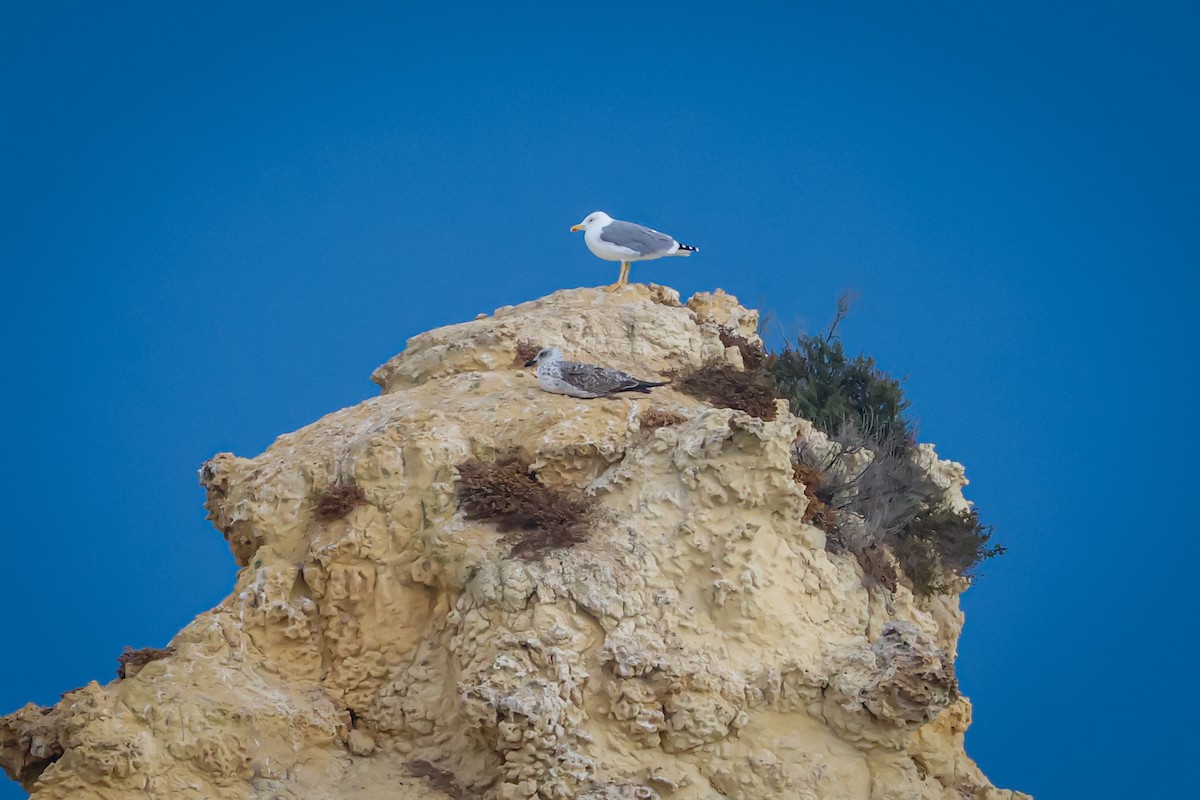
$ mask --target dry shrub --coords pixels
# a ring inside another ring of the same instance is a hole
[[[804,486],[804,492],[809,502],[803,517],[803,522],[810,523],[827,532],[832,531],[836,524],[836,513],[829,505],[821,490],[825,478],[819,469],[806,464],[797,462],[793,464],[793,476],[795,481]]]
[[[889,554],[886,547],[876,543],[872,543],[855,551],[855,555],[864,573],[863,584],[867,589],[877,585],[891,592],[897,591],[899,577],[895,563]]]
[[[358,486],[353,484],[335,483],[326,488],[318,498],[315,507],[315,516],[324,523],[345,517],[356,507],[366,502],[365,492]]]
[[[814,494],[830,508],[825,549],[836,554],[855,554],[872,584],[893,590],[899,580],[911,585],[915,595],[927,595],[960,591],[982,562],[1002,554],[1005,548],[991,543],[992,528],[983,524],[974,510],[960,511],[944,507],[946,490],[935,483],[917,446],[915,424],[905,415],[911,403],[903,395],[901,382],[879,368],[870,356],[848,356],[836,330],[850,308],[850,296],[840,297],[835,318],[826,335],[808,335],[768,356],[760,370],[768,374],[778,395],[788,400],[792,413],[807,419],[831,438],[833,446],[818,450],[800,439],[793,450],[797,479],[809,486],[802,473],[811,468],[822,480]],[[736,337],[722,331],[722,340],[728,346],[741,346]],[[863,453],[871,456],[865,465],[860,464]]]
[[[953,591],[955,582],[973,577],[975,569],[984,561],[1003,554],[1005,547],[990,543],[992,528],[983,524],[975,509],[957,510],[943,507],[921,510],[895,538],[893,545],[895,554],[905,574],[912,583],[914,593],[924,595]]]
[[[541,348],[538,344],[528,339],[521,339],[517,341],[514,360],[514,366],[519,366],[523,367],[539,353]]]
[[[776,413],[774,388],[769,378],[760,370],[739,370],[727,364],[711,363],[683,374],[672,374],[672,387],[689,395],[715,406],[739,410],[764,420],[774,420]]]
[[[459,465],[458,496],[466,519],[492,522],[502,532],[512,534],[506,538],[513,543],[513,556],[532,560],[550,549],[569,547],[585,540],[598,502],[575,488],[558,488],[542,484],[531,471],[529,458],[517,451],[498,453],[495,461],[470,460]]]
[[[725,326],[719,326],[718,331],[719,338],[725,347],[735,347],[739,350],[744,366],[748,371],[761,369],[766,363],[767,353],[763,345],[751,341],[732,328]]]
[[[136,675],[139,670],[148,663],[174,655],[175,649],[172,645],[162,649],[154,648],[143,648],[135,650],[127,645],[118,659],[117,677],[122,679]]]
[[[686,421],[687,417],[671,410],[659,407],[642,411],[639,416],[640,425],[644,429],[656,429],[680,424]]]

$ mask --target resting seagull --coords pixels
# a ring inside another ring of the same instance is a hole
[[[688,256],[694,252],[698,252],[698,248],[682,244],[670,236],[638,224],[614,219],[604,212],[597,211],[590,214],[580,223],[572,227],[571,231],[585,230],[585,243],[594,255],[605,260],[622,262],[618,281],[605,290],[613,291],[627,284],[631,261],[658,259],[665,256]]]
[[[540,387],[547,392],[588,399],[611,395],[619,392],[630,391],[648,393],[651,388],[664,385],[666,383],[643,381],[618,370],[564,360],[562,352],[558,347],[543,348],[533,359],[526,362],[526,366],[537,365],[536,373]]]

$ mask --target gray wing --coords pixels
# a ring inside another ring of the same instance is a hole
[[[633,388],[641,383],[637,378],[618,370],[574,362],[561,362],[560,378],[578,389],[600,396]]]
[[[649,255],[668,251],[677,243],[672,237],[640,225],[615,219],[601,230],[600,237],[604,241],[631,249],[642,255]]]

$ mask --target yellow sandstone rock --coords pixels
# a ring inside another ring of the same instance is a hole
[[[993,788],[962,750],[971,707],[958,692],[952,665],[962,620],[956,596],[915,597],[903,586],[866,588],[857,558],[826,552],[824,532],[801,521],[808,500],[793,474],[790,451],[798,435],[821,437],[785,409],[771,422],[700,402],[665,387],[646,395],[586,401],[540,392],[531,371],[513,365],[518,340],[561,346],[569,358],[616,367],[646,378],[716,360],[741,364],[739,352],[722,344],[719,326],[754,339],[758,316],[721,291],[681,302],[665,287],[632,286],[620,293],[575,289],[417,336],[373,375],[383,393],[284,436],[253,460],[220,453],[200,469],[210,515],[242,569],[229,598],[178,633],[168,653],[138,666],[127,678],[70,692],[51,710],[29,705],[0,721],[0,763],[39,800],[154,798],[177,800],[417,800],[421,798],[612,798],[879,800],[998,800],[1023,796]],[[524,447],[541,483],[588,492],[603,506],[585,543],[523,561],[492,525],[464,520],[455,495],[456,464]],[[963,469],[925,449],[929,471],[960,508]],[[644,411],[670,423],[643,428]]]

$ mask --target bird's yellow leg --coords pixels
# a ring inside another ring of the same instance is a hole
[[[621,268],[618,280],[617,282],[609,286],[605,287],[605,291],[611,292],[615,291],[626,284],[630,264],[627,262],[622,262]]]

